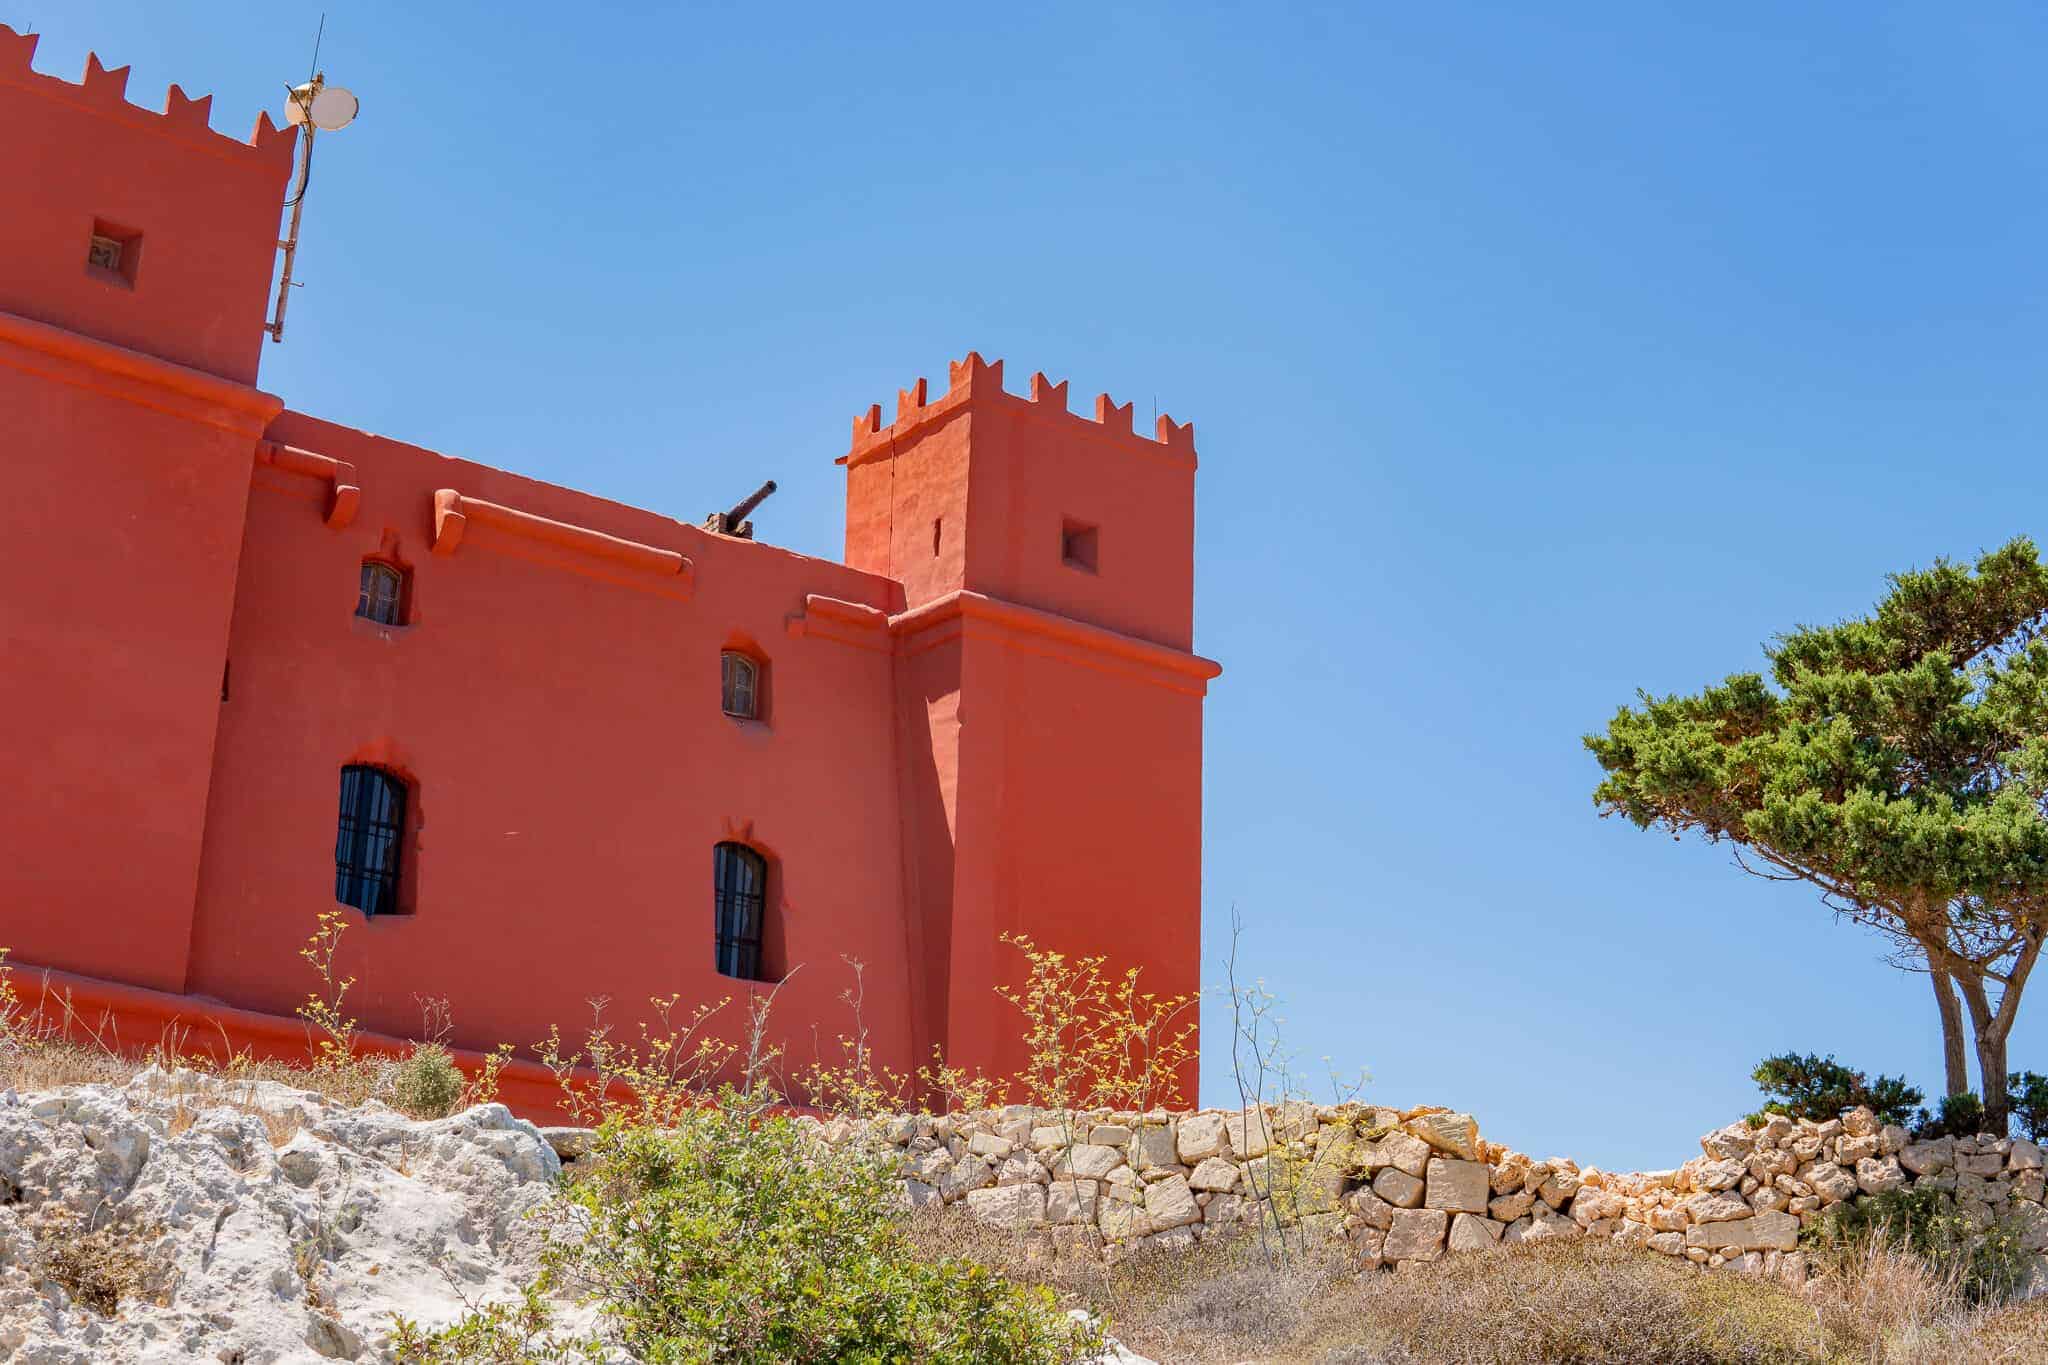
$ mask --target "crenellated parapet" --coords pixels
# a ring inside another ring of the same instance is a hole
[[[1194,423],[1177,423],[1166,413],[1157,417],[1152,438],[1140,436],[1134,431],[1133,402],[1116,403],[1107,392],[1094,397],[1093,418],[1072,412],[1068,406],[1068,381],[1053,382],[1042,372],[1033,373],[1027,395],[1012,394],[1003,387],[1003,360],[987,361],[972,350],[962,360],[948,363],[948,389],[936,398],[930,396],[927,381],[921,377],[898,392],[894,420],[884,427],[881,403],[874,404],[853,420],[850,450],[838,463],[853,466],[881,456],[914,432],[949,420],[976,403],[1003,405],[1064,426],[1081,439],[1108,440],[1143,454],[1184,459],[1191,467],[1195,461]]]
[[[131,67],[107,68],[95,53],[89,53],[82,77],[76,84],[34,70],[32,63],[40,35],[20,33],[0,23],[0,84],[12,85],[141,128],[150,128],[196,149],[289,172],[295,140],[291,130],[274,125],[267,111],[260,113],[246,142],[214,131],[209,123],[212,95],[190,98],[177,83],[169,86],[162,111],[151,111],[128,101],[126,93]]]

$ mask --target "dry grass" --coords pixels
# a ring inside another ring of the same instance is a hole
[[[35,1238],[37,1272],[62,1287],[73,1301],[104,1317],[114,1315],[124,1300],[147,1299],[162,1301],[164,1294],[162,1259],[152,1251],[163,1229],[120,1218],[89,1228],[73,1215],[57,1212],[37,1218],[30,1224]]]
[[[1942,1365],[2048,1363],[2048,1301],[1989,1311],[1971,1307],[1955,1280],[1937,1275],[1916,1258],[1879,1247],[1800,1292],[1756,1278],[1700,1271],[1690,1265],[1604,1242],[1558,1241],[1461,1256],[1399,1273],[1359,1272],[1337,1247],[1268,1265],[1254,1239],[1135,1257],[1108,1267],[1090,1257],[1053,1257],[1046,1245],[1020,1242],[953,1215],[914,1219],[912,1236],[924,1253],[966,1256],[1099,1310],[1131,1349],[1172,1365],[1548,1365]]]

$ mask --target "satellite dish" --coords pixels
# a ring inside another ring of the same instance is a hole
[[[359,100],[344,87],[326,86],[317,80],[291,89],[285,111],[287,122],[292,125],[310,124],[319,131],[336,131],[351,123],[359,111]]]
[[[321,131],[334,131],[344,127],[354,120],[359,110],[359,100],[344,87],[331,86],[323,89],[314,97],[311,106],[311,121]]]

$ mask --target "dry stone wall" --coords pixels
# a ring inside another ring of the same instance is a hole
[[[943,1118],[907,1115],[815,1121],[827,1143],[873,1147],[895,1155],[909,1205],[955,1207],[967,1216],[1066,1248],[1103,1247],[1113,1255],[1145,1247],[1185,1247],[1209,1237],[1249,1231],[1261,1219],[1350,1242],[1369,1265],[1395,1267],[1452,1253],[1557,1237],[1602,1237],[1694,1263],[1803,1280],[1807,1270],[1798,1234],[1831,1205],[1918,1184],[1948,1190],[1978,1226],[2009,1219],[2037,1261],[2037,1282],[2048,1282],[2048,1230],[2042,1149],[2027,1140],[1985,1137],[1918,1142],[1861,1107],[1827,1123],[1774,1117],[1758,1128],[1740,1121],[1703,1136],[1700,1155],[1671,1170],[1615,1174],[1559,1157],[1539,1160],[1482,1139],[1472,1115],[1435,1108],[1405,1110],[1292,1103],[1246,1111],[1058,1114],[1020,1105]]]

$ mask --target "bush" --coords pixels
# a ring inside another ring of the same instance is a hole
[[[2013,1072],[2008,1079],[2009,1111],[2013,1120],[2028,1139],[2038,1142],[2048,1140],[2048,1077],[2032,1072]]]
[[[1906,1083],[1903,1078],[1880,1076],[1872,1083],[1865,1074],[1837,1063],[1833,1058],[1789,1053],[1765,1058],[1751,1075],[1769,1099],[1760,1112],[1823,1122],[1840,1117],[1845,1110],[1860,1105],[1869,1107],[1882,1123],[1905,1125],[1924,1098],[1922,1092]]]
[[[1874,1242],[1899,1248],[1927,1262],[1938,1276],[1952,1277],[1972,1303],[1997,1303],[2012,1298],[2028,1278],[2030,1255],[2022,1249],[2017,1229],[2006,1223],[1994,1223],[1980,1231],[1948,1191],[1922,1186],[1835,1204],[1802,1234],[1802,1240],[1821,1269],[1841,1269],[1864,1245]]]
[[[866,1157],[826,1149],[793,1120],[772,1117],[755,1122],[723,1108],[682,1115],[672,1130],[627,1127],[614,1118],[601,1129],[584,1175],[562,1188],[542,1288],[581,1293],[598,1305],[599,1337],[569,1342],[552,1336],[533,1296],[524,1309],[485,1311],[429,1336],[402,1322],[394,1339],[400,1361],[431,1365],[459,1360],[609,1359],[612,1346],[651,1363],[888,1362],[911,1360],[937,1365],[1060,1365],[1097,1347],[1097,1335],[1060,1315],[1050,1292],[1021,1288],[985,1268],[949,1258],[919,1259],[905,1236],[891,1170]]]
[[[1944,1098],[1936,1112],[1920,1111],[1912,1125],[1915,1138],[1923,1140],[1944,1137],[1973,1137],[1983,1131],[1985,1120],[1982,1102],[1974,1092],[1961,1092]]]
[[[419,1043],[392,1073],[393,1096],[396,1107],[414,1119],[438,1119],[451,1113],[460,1099],[466,1081],[447,1048],[435,1043]]]

